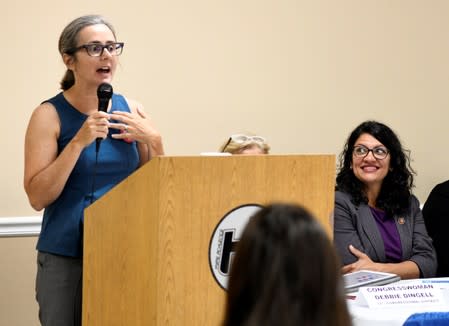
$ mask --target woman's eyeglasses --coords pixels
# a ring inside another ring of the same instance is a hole
[[[365,158],[371,151],[375,158],[381,160],[386,158],[389,153],[388,149],[382,146],[380,146],[370,149],[365,146],[361,145],[358,145],[354,147],[353,151],[353,155],[358,158]]]
[[[240,143],[253,142],[261,144],[264,144],[266,140],[263,137],[259,136],[250,136],[242,134],[238,134],[236,135],[232,135],[230,138],[230,140],[240,144]]]
[[[104,49],[106,49],[110,55],[117,56],[121,54],[123,50],[124,44],[123,42],[117,42],[113,43],[109,43],[104,45],[100,43],[91,43],[79,46],[80,47],[73,48],[66,51],[67,54],[73,54],[78,51],[84,48],[89,56],[97,57],[102,56]]]
[[[235,135],[231,135],[225,146],[223,147],[222,151],[223,153],[228,146],[231,142],[233,142],[239,144],[243,144],[247,143],[248,144],[255,143],[261,145],[265,144],[267,140],[263,137],[259,136],[254,136],[241,134],[237,134]]]

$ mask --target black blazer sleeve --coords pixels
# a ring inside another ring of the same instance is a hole
[[[438,263],[437,276],[442,277],[449,277],[449,181],[446,182],[436,185],[430,194],[423,207],[423,215],[429,236],[433,239],[433,243],[436,251]]]
[[[436,276],[437,264],[436,253],[431,238],[428,233],[425,225],[422,212],[419,206],[419,201],[412,195],[410,206],[411,214],[405,217],[406,221],[405,227],[411,228],[410,233],[399,230],[403,249],[403,259],[413,261],[419,266],[421,277],[427,278]],[[399,229],[400,225],[397,224]]]

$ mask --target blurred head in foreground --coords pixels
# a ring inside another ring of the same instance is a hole
[[[250,219],[237,246],[235,257],[231,269],[228,288],[224,326],[295,325],[324,325],[345,326],[350,324],[340,270],[340,265],[331,242],[321,225],[310,213],[300,206],[285,204],[273,204],[263,209]]]

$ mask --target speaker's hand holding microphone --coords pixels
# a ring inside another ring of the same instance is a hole
[[[107,137],[110,125],[109,123],[110,117],[108,113],[106,113],[108,107],[109,101],[112,96],[112,86],[106,83],[102,83],[97,89],[98,103],[98,111],[90,114],[77,133],[72,140],[83,148],[89,145],[94,141],[96,142],[96,151],[98,152],[100,146],[101,140]]]

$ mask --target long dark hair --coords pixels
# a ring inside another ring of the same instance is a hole
[[[303,208],[295,205],[273,204],[259,211],[248,223],[237,246],[235,257],[232,266],[229,281],[224,326],[251,326],[328,325],[343,326],[350,325],[350,320],[346,305],[340,271],[340,265],[331,242],[321,225]]]
[[[339,169],[336,180],[336,189],[351,194],[354,204],[367,203],[368,200],[363,190],[364,186],[362,182],[356,178],[351,168],[352,162],[354,145],[358,138],[363,134],[368,134],[374,137],[380,142],[389,150],[390,160],[390,168],[388,173],[383,181],[379,195],[376,201],[376,206],[381,209],[386,211],[390,216],[403,214],[407,212],[415,173],[410,165],[409,151],[403,148],[397,135],[389,127],[382,123],[375,121],[365,121],[355,128],[350,135],[339,158]]]

